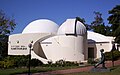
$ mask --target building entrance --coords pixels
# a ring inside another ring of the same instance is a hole
[[[94,48],[93,47],[89,47],[88,50],[88,58],[94,58]]]

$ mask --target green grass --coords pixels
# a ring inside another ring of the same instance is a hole
[[[31,72],[34,73],[40,72],[44,72],[56,70],[61,70],[65,69],[78,68],[78,66],[74,66],[70,67],[43,67],[31,68]],[[0,75],[13,75],[17,74],[26,73],[28,72],[28,68],[18,68],[14,69],[0,69]]]
[[[117,67],[111,68],[111,72],[82,72],[78,73],[64,74],[65,75],[120,75],[120,66],[115,66]],[[33,73],[44,72],[56,70],[70,69],[73,68],[79,68],[77,66],[73,66],[71,67],[43,67],[31,68],[31,72]],[[15,69],[0,69],[0,75],[13,75],[17,74],[26,73],[28,72],[28,68],[19,68]]]
[[[117,67],[111,68],[111,72],[83,72],[77,73],[65,74],[63,75],[120,75],[120,66],[115,66]]]

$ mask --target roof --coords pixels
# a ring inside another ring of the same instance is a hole
[[[77,19],[68,19],[59,27],[58,31],[58,35],[70,34],[74,34],[75,32],[75,20]],[[76,28],[76,34],[81,35],[86,34],[86,28],[81,22],[77,21]]]
[[[23,31],[22,34],[27,33],[57,33],[58,28],[59,26],[54,22],[50,20],[44,19],[39,19],[41,20],[37,20],[33,21],[26,26]]]
[[[96,42],[108,42],[113,40],[113,37],[105,36],[101,34],[90,31],[87,31],[87,36],[88,40],[92,40]]]

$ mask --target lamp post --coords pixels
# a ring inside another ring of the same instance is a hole
[[[32,44],[31,43],[27,46],[30,48],[29,53],[29,58],[28,69],[28,75],[30,75],[30,66],[31,56]]]

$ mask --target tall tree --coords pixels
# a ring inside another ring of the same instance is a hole
[[[120,5],[116,5],[113,9],[109,11],[109,14],[111,14],[108,18],[109,24],[111,24],[112,32],[112,34],[115,38],[116,36],[115,41],[115,42],[120,43]]]
[[[93,26],[95,26],[103,24],[103,20],[102,15],[100,12],[95,12],[94,10],[95,18],[94,16],[95,21],[94,21],[90,24]]]
[[[7,45],[8,47],[7,41],[8,43],[8,38],[9,34],[13,31],[16,25],[15,22],[15,20],[13,19],[8,18],[2,10],[0,12],[0,57],[3,57],[7,55]]]
[[[102,14],[103,13],[98,12],[94,12],[95,15],[94,20],[91,24],[91,30],[98,33],[105,35],[111,35],[110,26],[106,26],[103,21]]]

